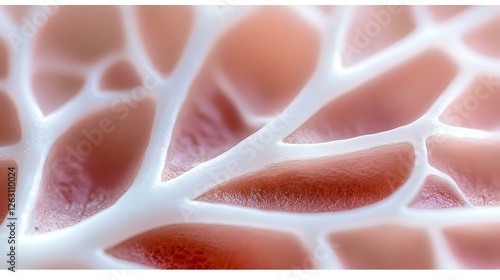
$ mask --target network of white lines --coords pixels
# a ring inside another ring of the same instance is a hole
[[[438,118],[479,73],[500,73],[499,62],[474,52],[463,40],[463,35],[498,15],[500,10],[488,7],[473,7],[444,22],[435,21],[425,7],[411,7],[416,26],[412,33],[377,53],[348,68],[342,66],[342,41],[354,11],[354,7],[336,7],[329,15],[314,7],[294,7],[290,8],[317,29],[323,37],[318,65],[310,79],[284,111],[274,117],[249,120],[254,116],[243,110],[243,118],[260,128],[237,146],[169,181],[162,181],[162,174],[175,120],[194,80],[221,31],[232,21],[253,9],[253,7],[231,7],[223,12],[213,7],[195,7],[195,21],[185,49],[173,73],[166,78],[157,73],[141,45],[132,7],[122,7],[121,11],[127,44],[125,50],[103,59],[79,94],[49,116],[43,116],[29,86],[32,61],[34,40],[27,41],[11,52],[10,73],[7,80],[0,81],[0,90],[7,92],[17,108],[21,125],[22,140],[17,144],[0,148],[0,160],[14,160],[19,168],[17,217],[20,223],[17,229],[19,268],[49,268],[69,266],[92,268],[143,268],[143,266],[115,258],[105,253],[106,249],[139,234],[161,226],[182,223],[198,223],[219,224],[264,229],[288,233],[297,237],[314,259],[316,268],[327,269],[343,268],[340,259],[328,241],[328,236],[334,232],[387,222],[425,229],[431,240],[437,268],[460,268],[460,264],[450,250],[441,231],[444,226],[500,221],[500,207],[469,207],[431,211],[409,209],[408,205],[418,193],[426,178],[432,174],[444,179],[467,201],[461,190],[450,176],[431,166],[428,161],[426,139],[432,135],[448,135],[459,138],[500,139],[500,133],[452,126],[440,122]],[[140,170],[128,191],[112,206],[74,225],[43,234],[31,234],[30,224],[36,203],[45,160],[53,142],[87,112],[108,106],[120,96],[101,94],[97,83],[104,72],[118,55],[132,58],[141,77],[149,76],[158,82],[150,93],[158,104],[150,140]],[[193,201],[201,194],[218,185],[207,171],[223,169],[228,161],[239,160],[241,169],[231,175],[235,177],[260,170],[271,164],[293,159],[316,158],[321,156],[342,154],[399,142],[411,142],[415,149],[415,166],[406,182],[394,193],[380,202],[348,211],[307,214],[267,211],[222,204]],[[286,144],[281,140],[297,129],[327,103],[389,70],[407,61],[431,47],[440,49],[455,61],[459,67],[458,73],[425,114],[412,123],[387,131],[348,139],[317,144]],[[286,115],[293,115],[285,128],[272,134],[273,138],[251,162],[243,161],[237,147],[247,145],[280,122]],[[5,39],[8,34],[19,32],[19,26],[2,14],[0,18],[0,33]],[[0,230],[1,237],[9,235],[5,220]],[[2,252],[7,250],[6,244],[1,244]],[[2,260],[0,266],[5,269],[7,264]],[[173,96],[163,92],[177,92]]]

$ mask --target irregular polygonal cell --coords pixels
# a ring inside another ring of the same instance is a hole
[[[192,7],[176,6],[140,6],[135,8],[137,17],[138,25],[141,37],[148,55],[152,63],[161,74],[166,76],[171,73],[179,60],[186,46],[194,20],[194,13]]]
[[[35,215],[34,228],[41,232],[46,232],[72,225],[112,205],[125,193],[135,178],[143,159],[144,153],[148,144],[154,116],[155,106],[154,102],[148,98],[140,102],[122,103],[115,107],[100,110],[80,120],[61,136],[52,147],[44,167],[40,193]]]
[[[449,19],[459,14],[468,8],[470,7],[468,6],[454,6],[450,5],[442,6],[434,5],[436,6],[429,6],[428,8],[431,14],[436,20],[440,21],[444,21]]]
[[[48,21],[45,25],[42,25],[37,37],[36,54],[36,58],[51,58],[68,60],[78,62],[93,63],[107,55],[122,48],[124,44],[124,31],[121,24],[121,19],[118,7],[102,6],[62,6]]]
[[[221,225],[190,224],[188,225],[173,225],[155,229],[134,237],[119,244],[112,248],[107,250],[108,253],[118,258],[155,268],[164,269],[288,269],[300,267],[310,268],[311,262],[304,263],[308,257],[307,253],[297,240],[293,236],[283,233],[263,230]]]
[[[497,223],[493,224],[484,224],[466,225],[447,228],[444,231],[445,236],[454,255],[465,268],[482,269],[496,269],[500,268],[500,224]]]
[[[457,71],[456,65],[447,57],[436,51],[428,51],[398,67],[353,90],[338,97],[324,107],[297,130],[283,140],[289,143],[317,143],[349,138],[367,134],[371,134],[389,130],[411,123],[424,114],[452,80]]]
[[[0,79],[3,79],[7,77],[9,70],[9,53],[6,45],[1,39],[0,41]]]
[[[21,140],[21,129],[17,111],[16,107],[12,101],[9,97],[5,92],[0,91],[0,146],[13,145]]]
[[[0,223],[1,225],[7,216],[9,208],[9,203],[16,203],[16,200],[10,201],[8,200],[15,199],[16,186],[17,182],[17,177],[19,176],[16,163],[12,161],[0,161],[0,182],[2,182],[2,186],[0,189]]]
[[[465,40],[473,49],[482,54],[496,58],[500,58],[500,36],[497,35],[500,33],[500,17],[496,17],[495,19],[490,21],[478,29],[470,32],[465,36]]]
[[[344,267],[352,269],[430,269],[435,267],[431,243],[429,238],[424,230],[396,225],[387,224],[332,234],[330,240]]]
[[[254,130],[244,123],[236,108],[212,80],[202,75],[195,83],[177,119],[172,137],[162,178],[166,181],[180,175],[201,163],[213,158],[219,155],[235,145],[253,132]]]
[[[227,92],[244,101],[245,105],[257,114],[269,115],[283,109],[298,93],[312,74],[317,64],[320,46],[320,37],[318,32],[303,19],[291,9],[284,7],[266,7],[256,9],[234,24],[218,41],[203,71],[202,75],[212,75]]]
[[[345,155],[306,160],[284,162],[267,167],[264,170],[229,181],[197,198],[197,200],[251,207],[266,210],[294,212],[323,212],[348,210],[372,204],[386,198],[399,188],[408,178],[414,163],[414,152],[411,144],[403,143],[375,148]]]
[[[56,110],[76,95],[82,88],[85,82],[84,77],[75,74],[67,73],[62,73],[55,71],[42,71],[35,74],[32,81],[33,92],[36,99],[43,114],[47,115]]]
[[[427,145],[429,152],[429,161],[432,165],[451,176],[460,188],[468,201],[477,206],[496,206],[500,205],[500,174],[498,171],[498,160],[500,157],[500,142],[496,141],[461,139],[456,139],[449,137],[436,137],[428,138]]]
[[[124,60],[119,60],[111,65],[108,69],[104,72],[100,82],[100,88],[104,90],[115,90],[115,91],[131,89],[143,84],[140,78],[132,65],[128,61]]]
[[[454,191],[452,186],[446,181],[435,176],[430,176],[432,177],[427,178],[422,189],[414,200],[408,205],[412,208],[423,209],[433,209],[452,208],[456,207],[465,206],[465,203],[461,197]]]
[[[498,109],[500,106],[500,76],[487,75],[478,77],[466,90],[466,91],[451,104],[439,118],[443,122],[451,125],[484,130],[490,130],[500,127],[500,113]]]
[[[403,38],[411,32],[415,27],[411,13],[411,6],[361,6],[356,8],[354,17],[346,36],[342,50],[342,64],[346,66],[352,65],[372,55]]]

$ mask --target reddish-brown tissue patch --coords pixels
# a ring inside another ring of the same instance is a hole
[[[100,82],[100,88],[104,90],[115,91],[126,90],[135,88],[142,85],[141,79],[137,73],[132,65],[128,61],[124,60],[119,60],[114,63],[104,72]]]
[[[414,153],[412,144],[401,143],[389,146],[384,146],[344,155],[310,160],[291,161],[272,165],[261,171],[231,180],[200,196],[196,200],[250,207],[266,210],[294,212],[324,212],[348,210],[372,204],[384,199],[391,195],[407,180],[414,164]]]
[[[272,114],[284,108],[294,98],[309,79],[317,65],[320,46],[320,36],[315,27],[311,26],[292,10],[286,7],[267,7],[256,9],[234,24],[218,41],[207,63],[206,71],[213,72],[214,79],[226,90],[244,101],[247,106],[256,114]]]
[[[0,79],[3,79],[7,77],[9,70],[9,60],[10,62],[9,56],[9,52],[7,47],[5,43],[1,40],[0,41]]]
[[[436,136],[428,139],[427,144],[429,152],[429,162],[438,169],[450,175],[465,195],[466,199],[476,206],[500,206],[500,174],[498,171],[498,160],[500,157],[500,142],[496,141],[461,139],[457,139],[450,137]]]
[[[437,209],[450,208],[461,207],[466,205],[465,201],[462,199],[448,182],[435,176],[431,176],[427,178],[422,189],[414,200],[408,205],[412,208],[423,209]]]
[[[478,52],[491,57],[496,58],[500,58],[500,36],[498,36],[500,29],[500,17],[496,17],[496,18],[492,20],[480,27],[480,28],[469,33],[465,36],[465,40],[469,45],[471,47]]]
[[[52,71],[48,70],[36,73],[33,78],[32,83],[33,92],[36,99],[43,114],[47,115],[55,111],[75,96],[84,86],[85,78],[78,75],[69,73],[61,73],[57,71]]]
[[[454,6],[450,5],[442,6],[434,5],[436,6],[429,6],[428,8],[432,16],[438,21],[445,21],[452,18],[456,16],[464,11],[470,7],[468,6]]]
[[[44,166],[40,192],[36,210],[34,225],[35,231],[46,232],[72,225],[112,205],[125,193],[132,183],[140,167],[149,139],[155,111],[155,103],[148,98],[138,103],[124,103],[110,109],[102,109],[78,121],[56,141],[48,155],[47,161]]]
[[[0,146],[5,146],[14,144],[18,143],[21,139],[21,128],[16,106],[5,92],[0,91]]]
[[[445,111],[439,118],[442,122],[450,125],[485,130],[492,130],[500,127],[500,113],[498,109],[500,106],[500,76],[486,75],[478,77],[465,91],[465,92],[456,99]]]
[[[0,161],[0,182],[2,182],[2,187],[0,190],[0,224],[2,224],[5,219],[7,215],[10,203],[16,203],[16,201],[9,201],[14,198],[11,194],[15,194],[16,189],[17,179],[19,175],[18,173],[17,164],[13,161]]]
[[[155,229],[132,238],[121,243],[106,251],[117,258],[159,269],[289,269],[301,267],[306,268],[311,268],[311,262],[306,261],[308,257],[307,253],[295,237],[288,234],[270,231],[231,226],[195,224],[187,225],[173,225]]]
[[[182,174],[201,163],[213,158],[219,155],[229,149],[252,133],[254,130],[246,124],[235,107],[231,102],[211,80],[202,78],[195,82],[190,94],[185,102],[177,119],[167,157],[166,163],[162,177],[164,181],[174,178]]]
[[[412,32],[415,27],[411,14],[411,6],[393,6],[364,6],[356,7],[356,11],[348,29],[342,50],[342,65],[349,66],[355,64],[369,57],[400,40]]]
[[[349,138],[367,134],[373,134],[393,129],[411,123],[425,114],[425,113],[454,77],[457,71],[456,65],[447,57],[439,52],[432,50],[424,53],[396,68],[355,89],[340,96],[325,106],[297,130],[283,140],[288,143],[317,143]]]
[[[370,227],[331,234],[330,240],[331,245],[338,255],[343,266],[350,269],[431,269],[435,267],[432,246],[429,238],[427,234],[424,230],[389,224]]]
[[[140,6],[135,8],[140,35],[150,60],[153,65],[162,75],[167,76],[171,73],[181,57],[186,46],[194,20],[194,12],[192,7],[178,6]]]
[[[485,224],[465,225],[452,227],[444,229],[444,233],[453,254],[465,268],[480,269],[500,269],[500,224],[496,223],[491,223],[489,224]]]
[[[44,59],[58,61],[68,61],[80,63],[94,63],[105,56],[110,54],[123,48],[125,41],[124,32],[118,7],[106,6],[61,6],[56,14],[50,17],[47,23],[41,27],[37,35],[35,59]]]

